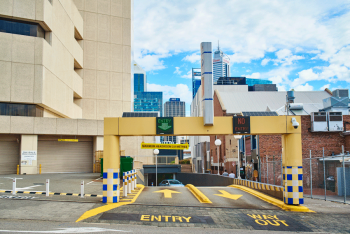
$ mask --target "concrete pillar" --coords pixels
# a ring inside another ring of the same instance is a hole
[[[38,166],[37,155],[38,139],[38,135],[21,135],[21,151],[20,170],[20,174],[38,174]]]
[[[120,140],[120,136],[104,136],[104,145],[103,168],[103,196],[102,203],[115,203],[119,202],[119,196],[120,188],[119,183],[120,183],[119,179],[120,163],[120,145],[119,147]]]
[[[301,134],[286,134],[282,136],[282,154],[283,176],[284,198],[284,203],[290,205],[295,205],[304,204],[303,193],[303,180],[302,159],[302,155]]]

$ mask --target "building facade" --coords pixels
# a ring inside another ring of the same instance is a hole
[[[164,117],[184,117],[186,116],[185,107],[185,102],[181,101],[180,102],[180,98],[170,98],[169,101],[165,102],[164,105]],[[177,140],[177,137],[175,136],[168,136],[163,140],[172,142],[176,144]]]
[[[0,88],[0,174],[16,174],[16,166],[20,165],[20,173],[36,174],[40,163],[43,172],[93,172],[94,152],[103,149],[103,118],[108,117],[120,117],[124,111],[130,111],[133,93],[132,86],[132,0],[104,1],[61,0],[9,0],[0,2]]]
[[[194,98],[197,92],[197,91],[201,84],[201,72],[200,68],[192,68],[192,99]]]
[[[213,84],[216,84],[217,80],[221,77],[229,77],[230,75],[230,58],[220,50],[219,45],[217,51],[214,52],[213,65]]]

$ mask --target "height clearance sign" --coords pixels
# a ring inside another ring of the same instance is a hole
[[[174,124],[173,117],[156,117],[156,134],[168,134],[170,135],[174,133]]]
[[[238,117],[234,116],[233,119],[233,133],[250,133],[250,117],[248,116],[245,117],[239,116]]]

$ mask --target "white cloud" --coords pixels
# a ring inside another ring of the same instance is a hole
[[[303,48],[299,47],[296,47],[295,49],[295,53],[299,53],[299,52],[303,51]]]
[[[346,13],[338,17],[322,19],[333,10],[348,8],[342,0],[325,1],[321,4],[317,1],[293,1],[287,2],[276,1],[272,3],[268,1],[256,1],[253,5],[248,1],[215,0],[209,1],[198,0],[186,1],[163,1],[151,0],[147,1],[135,0],[134,23],[135,52],[144,50],[152,54],[173,54],[181,52],[198,51],[200,42],[205,41],[212,41],[215,45],[218,39],[222,48],[231,56],[233,63],[249,62],[255,59],[263,58],[266,52],[271,52],[281,49],[285,49],[304,48],[309,50],[318,49],[325,52],[325,57],[331,55],[344,45],[348,44],[349,39],[346,35],[350,14]],[[198,61],[198,54],[192,58],[187,58],[190,62]],[[219,16],[221,20],[217,20]]]
[[[261,65],[264,66],[268,64],[268,62],[272,59],[268,59],[266,58],[261,61]]]
[[[274,54],[277,56],[277,59],[273,59],[272,61],[274,61],[275,65],[279,65],[280,64],[283,66],[292,65],[293,63],[293,61],[298,60],[304,59],[304,57],[302,56],[293,55],[291,51],[288,49],[283,49],[278,51]]]
[[[241,75],[244,77],[256,79],[259,79],[261,76],[259,72],[254,72],[256,73],[253,73],[249,75]]]
[[[134,56],[134,60],[146,71],[153,71],[160,70],[166,68],[166,67],[162,58],[164,58],[168,56],[168,54],[160,54],[154,55],[156,54],[151,54],[135,53]]]
[[[188,55],[181,60],[186,61],[193,63],[199,62],[201,58],[201,57],[198,53],[194,53],[190,55]]]
[[[186,75],[182,75],[181,78],[192,79],[192,71],[190,71],[192,70],[188,71]]]
[[[182,71],[180,71],[180,67],[175,67],[176,71],[175,69],[174,74],[181,75]]]
[[[323,89],[324,91],[327,87],[329,90],[330,84],[327,84],[323,86],[319,89],[323,91]]]
[[[312,51],[308,51],[307,53],[312,54],[319,54],[322,52],[319,50],[310,50]]]
[[[169,98],[180,98],[181,100],[186,102],[186,105],[190,105],[190,104],[192,100],[192,92],[188,86],[184,84],[178,84],[175,86],[161,85],[155,84],[151,84],[147,83],[147,91],[158,91],[163,92],[163,100],[169,100]]]
[[[295,91],[311,91],[313,90],[313,86],[312,86],[307,83],[304,85],[299,85],[294,88]]]
[[[309,68],[311,69],[307,69],[299,72],[298,71],[299,77],[294,80],[291,85],[292,87],[293,88],[302,84],[303,84],[308,81],[312,81],[317,80],[319,79],[319,75],[315,73],[314,73],[312,68]]]

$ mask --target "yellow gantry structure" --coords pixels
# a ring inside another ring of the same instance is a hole
[[[301,127],[294,128],[292,124],[292,118],[295,118],[297,122],[301,123],[301,116],[250,116],[250,133],[246,135],[282,135],[282,157],[283,173],[284,195],[284,203],[291,205],[296,205],[303,204],[302,161]],[[156,117],[134,117],[130,118],[104,118],[104,162],[103,202],[113,203],[119,201],[119,180],[120,158],[120,148],[119,146],[120,136],[157,136],[156,131]],[[170,135],[160,135],[163,136],[191,136],[226,135],[239,134],[233,133],[233,117],[227,116],[222,117],[214,117],[214,126],[204,126],[203,117],[174,117],[174,134]]]

